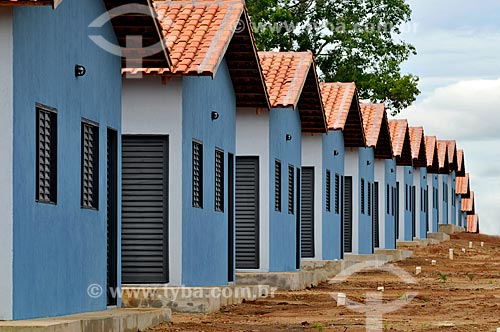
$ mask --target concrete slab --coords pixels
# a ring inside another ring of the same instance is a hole
[[[450,237],[448,234],[441,232],[437,232],[435,233],[428,233],[427,236],[430,239],[434,239],[440,242],[443,242],[450,241]]]
[[[403,247],[412,247],[427,246],[427,243],[426,243],[419,241],[413,240],[415,241],[397,241],[397,246],[398,248]]]
[[[296,272],[241,272],[236,274],[237,285],[250,285],[254,284],[264,285],[268,285],[279,290],[300,290],[316,286],[320,283],[327,280],[326,275],[320,271],[300,271]]]
[[[194,313],[209,313],[218,312],[222,307],[235,304],[240,304],[245,300],[247,301],[271,295],[271,288],[267,285],[259,285],[251,284],[242,286],[198,287],[138,287],[126,286],[122,287],[122,306],[126,308],[170,308],[173,312]]]
[[[446,234],[450,235],[452,234],[464,232],[465,230],[464,228],[456,225],[450,224],[439,224],[438,227],[438,232],[446,233]]]
[[[302,260],[302,271],[317,272],[323,272],[327,278],[337,275],[341,271],[342,267],[342,261],[338,260]]]
[[[97,331],[102,332],[122,332],[143,331],[162,322],[171,320],[171,310],[167,308],[161,309],[113,309],[104,311],[84,313],[80,314],[48,318],[18,321],[0,321],[0,332],[93,332]]]
[[[395,249],[375,249],[375,253],[378,254],[382,254],[387,256],[389,262],[399,261],[412,257],[413,253],[411,250]]]

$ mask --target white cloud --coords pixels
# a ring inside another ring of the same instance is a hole
[[[476,209],[480,218],[480,227],[482,232],[493,234],[500,234],[500,212],[497,207],[500,200],[500,143],[500,79],[494,80],[466,80],[435,89],[428,97],[397,116],[399,118],[407,118],[411,126],[424,126],[425,135],[437,135],[439,139],[455,139],[459,148],[465,149],[466,171],[471,173],[471,187],[477,194]]]

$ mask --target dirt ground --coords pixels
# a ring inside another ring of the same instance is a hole
[[[452,237],[452,241],[433,246],[412,249],[415,255],[410,259],[395,263],[392,270],[364,270],[349,276],[345,281],[334,283],[324,283],[313,289],[302,291],[277,292],[273,298],[268,298],[228,307],[218,313],[205,315],[173,314],[173,322],[160,325],[147,332],[172,331],[215,332],[236,331],[254,332],[261,331],[339,331],[344,332],[367,331],[365,314],[357,312],[349,304],[349,300],[356,301],[362,305],[361,309],[367,309],[365,301],[371,292],[383,297],[383,304],[370,304],[370,312],[374,314],[373,310],[383,308],[396,311],[383,314],[383,322],[376,326],[370,325],[373,331],[495,331],[500,325],[500,238],[473,234],[460,234]],[[345,293],[348,300],[347,306],[337,306],[336,293]],[[454,261],[448,258],[450,248],[454,248]],[[418,265],[423,271],[417,276],[415,272]],[[473,241],[473,249],[468,249],[469,241]],[[406,278],[400,268],[410,273]],[[376,290],[381,286],[385,287],[383,292]],[[436,260],[436,265],[432,265],[432,260]],[[485,247],[479,246],[482,240]],[[461,248],[467,248],[464,254]]]

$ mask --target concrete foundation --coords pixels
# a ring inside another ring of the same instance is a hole
[[[404,260],[413,256],[413,252],[411,250],[395,249],[376,249],[374,254],[380,254],[384,255],[388,258],[388,262],[391,262]]]
[[[327,277],[325,273],[321,271],[301,271],[297,272],[274,272],[268,273],[260,272],[256,273],[252,272],[242,272],[236,274],[236,279],[239,286],[244,285],[253,285],[257,284],[262,285],[268,285],[272,288],[280,290],[300,290],[316,286],[322,282],[327,280]]]
[[[441,232],[438,232],[434,233],[428,233],[427,236],[428,239],[433,239],[438,241],[439,242],[451,241],[450,240],[450,236],[446,233]]]
[[[464,227],[458,226],[451,224],[439,224],[438,227],[438,232],[440,232],[445,233],[449,235],[457,233],[460,233],[465,231]]]
[[[126,308],[170,308],[173,312],[194,313],[211,313],[219,311],[222,307],[235,304],[241,304],[244,300],[249,301],[264,297],[271,295],[271,287],[262,284],[258,286],[254,283],[247,286],[203,287],[136,287],[124,286],[122,293],[122,306]]]
[[[161,309],[114,309],[110,310],[57,317],[18,321],[0,321],[0,332],[97,332],[132,332],[143,331],[162,322],[171,320],[171,310],[167,308]]]

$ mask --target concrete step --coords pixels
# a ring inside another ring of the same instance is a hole
[[[239,304],[246,300],[253,300],[271,295],[271,287],[267,285],[263,284],[256,286],[256,284],[248,285],[226,286],[204,287],[142,287],[122,286],[122,306],[128,308],[170,308],[173,312],[194,313],[209,313],[218,312],[222,307],[235,304]]]
[[[448,233],[441,232],[437,232],[433,233],[429,232],[426,236],[430,239],[434,239],[440,242],[450,241],[450,235],[446,234]]]
[[[438,227],[438,232],[446,233],[446,234],[450,235],[452,234],[464,232],[465,230],[464,228],[456,225],[450,224],[439,224]]]
[[[104,311],[84,313],[80,314],[47,318],[29,320],[13,321],[0,321],[0,332],[102,332],[119,332],[142,331],[166,321],[171,321],[171,310],[166,307],[161,309],[112,309]]]
[[[327,280],[327,276],[324,272],[318,271],[299,271],[295,272],[241,272],[236,274],[237,284],[240,285],[268,285],[279,290],[301,290],[310,287],[314,287]]]

